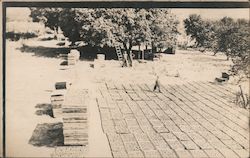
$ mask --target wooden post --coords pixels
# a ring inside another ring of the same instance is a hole
[[[130,51],[130,55],[129,53],[131,61],[131,65],[130,66],[134,65],[133,64],[133,57],[131,49]]]
[[[140,49],[140,43],[138,46],[139,48],[138,59],[140,59],[140,52],[141,54]]]
[[[144,60],[144,51],[146,50],[142,51],[142,60]]]
[[[142,56],[143,61],[144,59],[144,53],[146,52],[144,52],[146,50],[147,52],[147,44],[146,42],[146,46],[145,50],[144,50]]]
[[[244,95],[242,90],[241,85],[239,85],[241,97],[242,97],[243,103],[244,108],[246,108],[246,104],[247,105],[245,101]]]

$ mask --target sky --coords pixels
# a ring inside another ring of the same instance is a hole
[[[240,18],[248,19],[249,21],[249,9],[185,9],[179,8],[181,9],[172,9],[172,13],[176,14],[176,16],[180,19],[178,20],[182,20],[189,16],[191,14],[200,14],[202,18],[211,19],[220,19],[224,17],[225,16],[231,17],[235,19]],[[27,8],[7,8],[7,17],[11,19],[20,20],[24,20],[28,19],[29,13],[30,15],[30,10]]]
[[[217,20],[221,19],[226,16],[234,19],[238,19],[241,18],[249,20],[249,9],[185,9],[179,8],[181,9],[172,9],[172,13],[176,15],[178,18],[180,23],[178,27],[179,32],[183,34],[184,32],[184,25],[183,20],[189,16],[191,14],[196,14],[201,15],[201,18],[204,19]]]
[[[212,19],[217,20],[222,18],[226,16],[230,17],[234,19],[243,18],[249,20],[249,9],[184,9],[180,8],[182,9],[172,9],[172,13],[176,14],[177,17],[183,20],[191,14],[200,14],[202,18],[207,19]]]

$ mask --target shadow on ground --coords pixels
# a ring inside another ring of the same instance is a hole
[[[34,53],[35,56],[43,57],[54,58],[58,57],[59,54],[67,54],[69,52],[70,48],[63,47],[59,48],[48,47],[40,46],[32,46],[24,45],[20,48],[19,48],[21,52],[26,53],[24,52],[29,53]]]
[[[32,136],[29,141],[29,144],[31,144],[35,146],[45,146],[49,147],[62,146],[64,145],[63,126],[63,124],[61,123],[45,123],[43,124],[38,124],[33,132]]]
[[[35,113],[37,114],[35,115],[50,115],[48,116],[53,117],[53,113],[52,106],[51,104],[43,103],[42,104],[38,104],[34,107],[38,109]]]
[[[62,66],[67,66],[68,64],[68,62],[66,61],[64,61],[59,64]]]
[[[20,51],[24,53],[34,53],[34,56],[42,57],[55,58],[59,58],[59,54],[67,54],[69,53],[71,49],[76,49],[80,51],[80,60],[88,60],[92,61],[97,58],[97,54],[104,54],[106,60],[113,60],[111,59],[117,60],[117,56],[114,48],[106,46],[102,47],[90,46],[89,45],[76,47],[76,46],[71,48],[69,47],[53,47],[35,46],[30,46],[23,44],[23,46],[19,48]]]

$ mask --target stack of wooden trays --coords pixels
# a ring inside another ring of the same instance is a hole
[[[76,63],[76,58],[74,54],[69,53],[67,59],[68,65],[75,65]]]
[[[69,90],[66,96],[65,95],[65,100],[62,107],[63,119],[63,125],[64,141],[64,145],[79,145],[86,146],[88,143],[88,115],[86,98],[87,91],[75,90]]]
[[[67,90],[56,90],[52,92],[51,96],[50,100],[51,98],[51,104],[53,112],[53,116],[54,118],[58,118],[62,117],[62,106],[63,104],[66,91]]]

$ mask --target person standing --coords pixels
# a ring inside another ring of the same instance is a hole
[[[161,65],[160,58],[160,54],[159,56],[159,60],[153,61],[153,68],[152,66],[153,73],[156,79],[155,82],[153,90],[154,91],[159,90],[157,91],[161,93],[161,89],[160,85],[161,87],[160,80],[160,76],[164,73],[164,69],[165,69],[164,65]]]
[[[124,51],[123,58],[124,56],[123,63],[123,68],[124,66],[127,67],[128,65],[128,54],[125,52]]]
[[[159,79],[159,76],[157,74],[156,79],[153,91],[156,91],[158,88],[158,90],[161,94]]]

